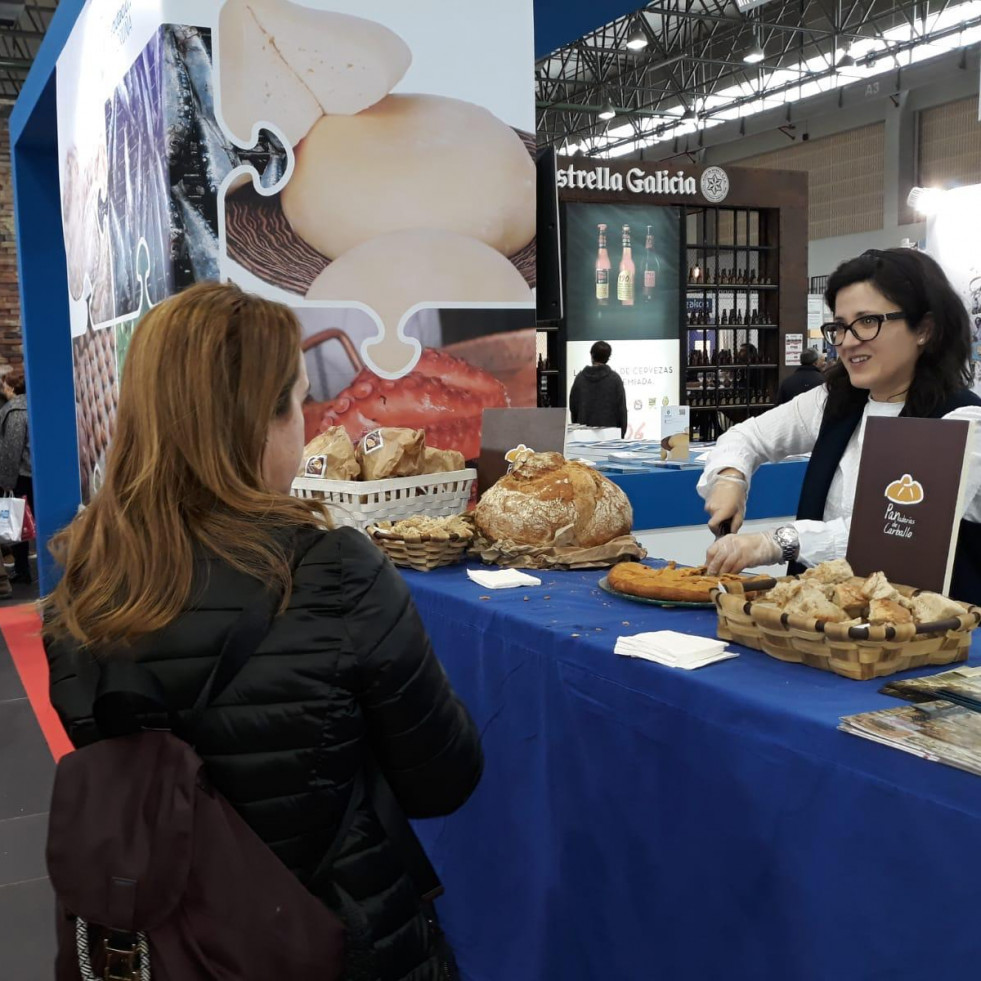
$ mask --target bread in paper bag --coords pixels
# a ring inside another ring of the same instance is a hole
[[[362,480],[376,480],[394,477],[414,476],[420,473],[425,455],[425,430],[390,427],[383,427],[364,435],[356,448],[356,458],[360,465]]]
[[[431,474],[451,472],[465,469],[466,464],[463,454],[456,450],[444,450],[426,446],[419,474]]]
[[[298,476],[303,477],[320,477],[325,479],[348,480],[356,480],[361,472],[361,468],[355,457],[355,448],[346,430],[339,426],[333,426],[313,439],[304,449]]]

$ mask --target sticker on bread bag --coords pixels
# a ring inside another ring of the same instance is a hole
[[[384,441],[380,430],[376,430],[366,434],[363,438],[363,451],[366,455],[375,452],[383,447]]]
[[[321,455],[308,458],[305,469],[305,476],[322,477],[326,470],[326,456]]]

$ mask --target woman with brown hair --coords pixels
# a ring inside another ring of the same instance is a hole
[[[154,672],[167,696],[178,734],[211,670],[226,634],[265,583],[283,596],[279,614],[256,652],[205,713],[194,742],[216,787],[291,870],[349,922],[355,916],[361,943],[348,954],[350,976],[423,981],[448,978],[450,956],[410,874],[405,855],[367,795],[357,805],[327,883],[308,881],[335,836],[369,758],[374,760],[406,817],[427,817],[451,813],[471,795],[482,770],[478,734],[435,657],[401,576],[367,538],[353,529],[328,530],[320,504],[288,496],[303,450],[302,404],[308,390],[297,321],[291,310],[228,285],[199,284],[151,309],[136,332],[124,366],[115,434],[103,486],[92,502],[52,543],[64,576],[46,603],[45,639],[51,670],[51,699],[77,747],[100,738],[91,714],[102,659],[134,658]]]

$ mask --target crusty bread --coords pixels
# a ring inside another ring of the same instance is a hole
[[[853,581],[838,584],[834,589],[833,602],[851,617],[861,617],[868,601],[864,594],[860,583]]]
[[[836,585],[854,577],[853,569],[845,559],[836,559],[821,563],[815,567],[807,569],[802,575],[802,579],[811,580],[827,585]]]
[[[923,623],[933,623],[942,621],[962,615],[965,611],[963,606],[955,601],[934,592],[924,591],[912,597],[913,614],[915,621]]]
[[[846,612],[830,601],[819,584],[803,583],[803,587],[787,604],[783,610],[788,614],[803,617],[812,617],[816,619],[837,622],[848,619]]]
[[[632,509],[626,496],[620,488],[588,466],[565,460],[560,453],[536,453],[520,463],[484,493],[475,511],[476,527],[484,537],[492,541],[509,541],[529,545],[545,545],[553,542],[558,531],[572,525],[573,539],[564,543],[588,548],[599,546],[630,532],[632,524]]]
[[[869,607],[868,622],[872,624],[897,624],[913,622],[913,615],[907,608],[890,599],[884,598],[879,598],[870,600]]]
[[[614,590],[630,595],[667,601],[707,603],[712,601],[711,590],[721,583],[744,581],[747,577],[730,573],[708,576],[704,567],[678,567],[672,560],[666,567],[655,569],[637,562],[624,562],[613,567],[607,577],[607,583]]]

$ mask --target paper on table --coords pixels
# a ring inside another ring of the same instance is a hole
[[[467,574],[470,579],[485,588],[494,589],[513,588],[523,586],[541,586],[541,580],[531,575],[512,569],[490,570],[468,569]]]
[[[738,656],[735,652],[728,651],[723,641],[665,630],[617,638],[615,653],[625,656],[636,657],[657,662],[667,666],[691,670],[708,664]]]

